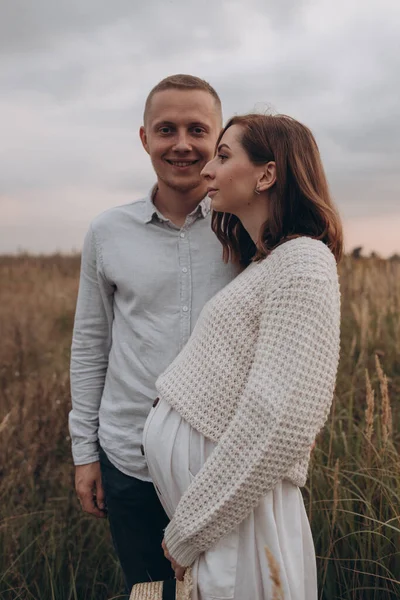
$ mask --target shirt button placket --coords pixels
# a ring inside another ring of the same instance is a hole
[[[190,324],[191,302],[191,283],[190,260],[190,255],[189,236],[187,230],[181,230],[179,236],[179,256],[180,278],[180,301],[181,323],[181,335],[180,344],[182,349],[187,342],[190,335]]]

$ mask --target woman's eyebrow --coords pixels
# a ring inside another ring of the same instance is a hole
[[[217,151],[219,152],[222,148],[226,147],[229,151],[230,149],[230,148],[227,144],[223,143],[225,144],[220,144],[218,147]]]

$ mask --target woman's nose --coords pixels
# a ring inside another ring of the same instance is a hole
[[[209,161],[204,167],[201,172],[200,175],[206,179],[212,179],[214,178],[214,174],[212,170],[211,165],[212,161]]]

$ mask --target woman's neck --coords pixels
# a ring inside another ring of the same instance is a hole
[[[268,212],[266,203],[259,202],[245,210],[242,215],[237,215],[243,226],[246,230],[255,244],[259,241],[263,229],[265,224],[268,219]]]

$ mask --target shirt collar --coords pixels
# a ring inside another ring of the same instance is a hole
[[[148,194],[146,198],[145,207],[145,224],[150,223],[156,217],[160,221],[166,222],[170,221],[162,215],[157,209],[153,201],[153,199],[157,190],[157,183],[151,189]],[[209,197],[205,196],[199,204],[191,214],[192,215],[200,215],[204,218],[210,213],[211,207],[211,201]]]

